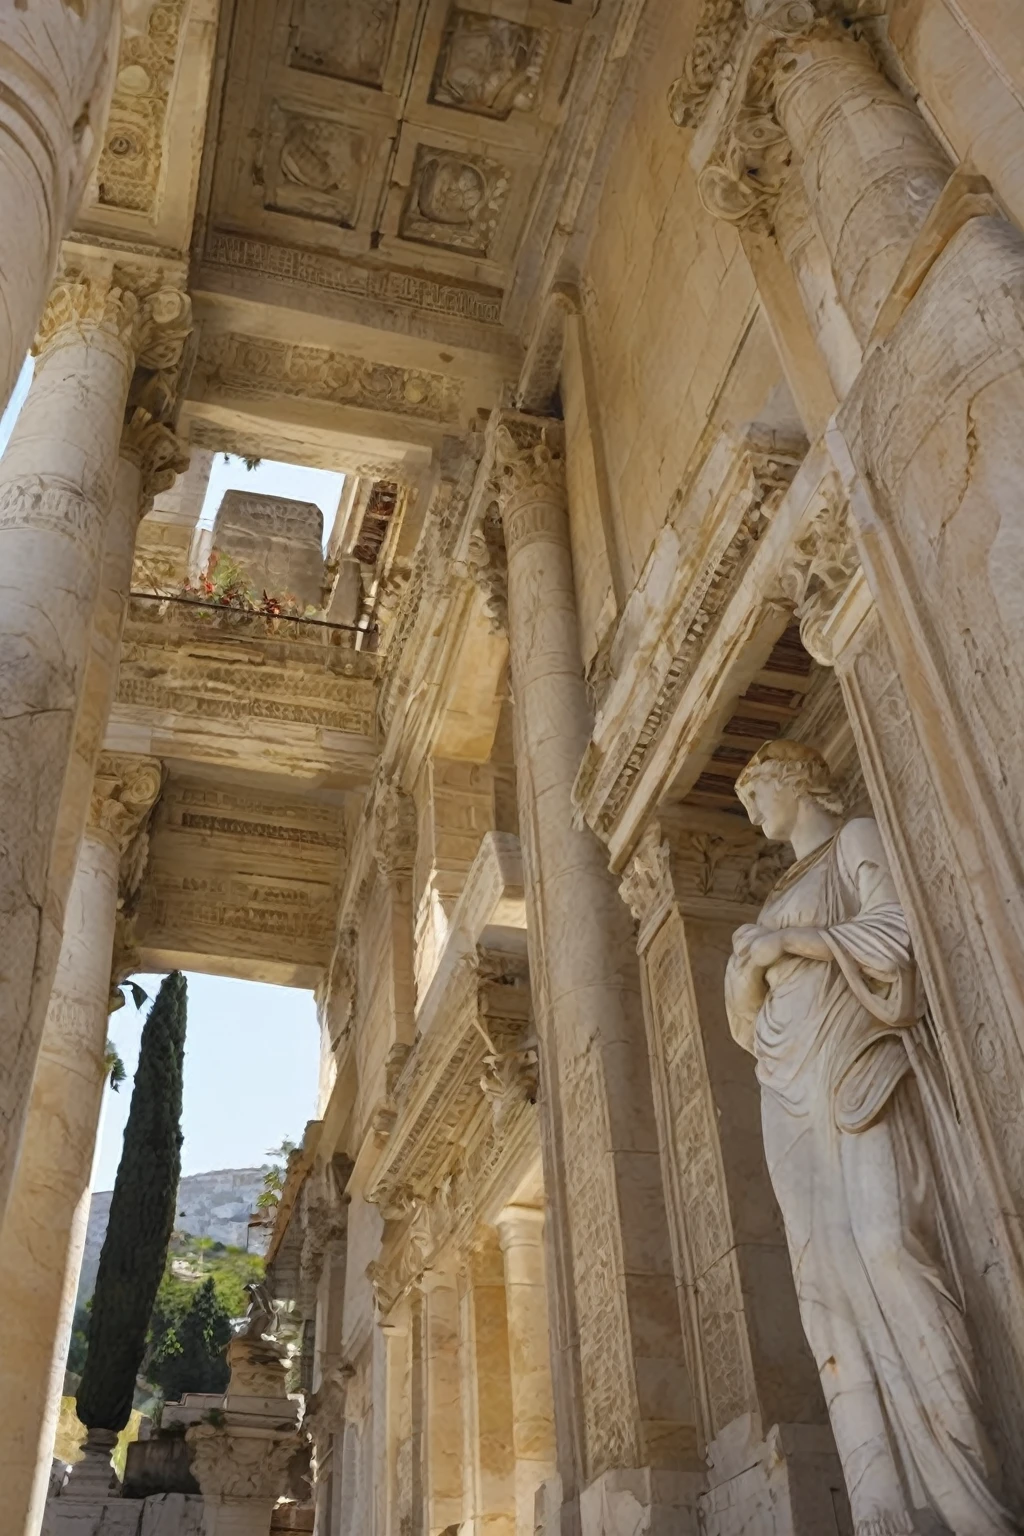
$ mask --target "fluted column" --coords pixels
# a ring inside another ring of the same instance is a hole
[[[189,302],[181,292],[167,288],[141,299],[104,277],[62,281],[53,292],[38,340],[38,362],[32,385],[0,468],[0,842],[8,856],[0,863],[0,948],[9,958],[0,981],[0,1014],[6,1071],[0,1089],[0,1217],[5,1206],[17,1158],[32,1075],[56,959],[73,850],[56,859],[59,814],[72,754],[76,716],[82,702],[128,390],[137,362],[161,370],[178,358],[189,328]],[[84,818],[84,803],[69,846],[75,848]]]
[[[692,1404],[677,1313],[646,1050],[638,968],[630,921],[597,839],[574,825],[571,791],[592,728],[579,646],[560,424],[504,412],[490,428],[498,465],[497,489],[507,548],[509,640],[517,738],[516,765],[528,919],[531,981],[540,1045],[545,1188],[552,1222],[552,1323],[559,1468],[570,1521],[579,1498],[583,1531],[614,1529],[616,1502],[648,1508],[650,1520],[673,1519],[686,1531],[692,1510],[686,1473],[696,1469]]]
[[[63,940],[32,1089],[27,1132],[0,1240],[0,1291],[5,1303],[5,1343],[0,1355],[0,1485],[4,1489],[5,1527],[14,1536],[36,1536],[42,1519],[70,1331],[84,1247],[89,1205],[89,1183],[101,1105],[120,858],[158,795],[161,777],[160,763],[150,758],[103,758],[94,790],[90,818],[69,896]]]
[[[6,404],[38,324],[57,263],[61,242],[70,228],[99,150],[115,72],[121,21],[121,0],[91,0],[84,5],[62,0],[33,0],[29,5],[12,0],[0,7],[0,248],[0,412]]]
[[[535,1495],[539,1485],[555,1473],[555,1445],[543,1245],[544,1211],[534,1207],[510,1206],[503,1209],[496,1220],[503,1258],[511,1383],[515,1474],[516,1536],[533,1536]]]

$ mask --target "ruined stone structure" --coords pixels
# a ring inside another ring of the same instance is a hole
[[[0,9],[0,385],[7,389],[34,335],[36,374],[0,470],[0,1204],[5,1343],[0,1362],[0,1475],[11,1536],[40,1531],[65,1328],[81,1258],[111,978],[176,965],[316,989],[323,1037],[319,1101],[288,1174],[270,1246],[272,1291],[300,1327],[301,1422],[258,1318],[222,1412],[183,1405],[198,1493],[91,1515],[90,1533],[377,1536],[994,1536],[1024,1516],[1024,773],[1024,77],[1019,6],[999,0],[249,0],[36,1]],[[346,491],[325,551],[305,503],[228,507],[219,528],[255,579],[291,582],[306,616],[208,612],[182,600],[212,456],[222,451],[344,471]],[[46,1517],[65,1536],[110,1481],[104,1469]],[[813,748],[770,770],[735,783],[766,739]]]

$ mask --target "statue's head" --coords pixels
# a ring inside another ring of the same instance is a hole
[[[802,800],[811,799],[823,810],[837,816],[843,813],[842,800],[826,760],[815,748],[798,742],[782,739],[765,743],[753,756],[736,780],[736,791],[754,825],[761,827],[768,839],[779,841],[788,841],[796,821]]]

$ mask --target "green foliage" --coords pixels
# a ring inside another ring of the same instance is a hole
[[[112,1195],[108,1227],[100,1257],[92,1313],[87,1356],[77,1396],[77,1415],[87,1427],[120,1431],[129,1420],[137,1373],[144,1357],[148,1325],[163,1273],[173,1224],[180,1170],[182,1078],[186,1021],[186,982],[180,971],[166,976],[145,1023],[121,1158]]]
[[[73,1319],[71,1336],[66,1366],[66,1370],[79,1377],[84,1367],[88,1345],[88,1335],[91,1322],[89,1304],[76,1307]]]
[[[218,1299],[213,1278],[209,1277],[200,1286],[192,1287],[187,1306],[174,1318],[169,1320],[154,1348],[147,1372],[148,1379],[159,1387],[167,1399],[177,1399],[187,1392],[219,1393],[227,1387],[229,1372],[224,1352],[231,1335],[230,1318]]]
[[[276,1159],[284,1159],[284,1163],[276,1161],[268,1167],[264,1175],[263,1188],[255,1202],[256,1209],[273,1210],[279,1202],[284,1183],[288,1160],[297,1149],[297,1144],[285,1137],[279,1147],[268,1150],[267,1156]]]
[[[115,1091],[119,1091],[120,1086],[126,1079],[126,1070],[123,1062],[113,1042],[108,1037],[104,1053],[104,1071],[111,1087]]]

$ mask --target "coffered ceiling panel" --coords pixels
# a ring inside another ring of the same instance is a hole
[[[584,13],[580,5],[555,0],[248,0],[235,7],[225,73],[206,243],[239,233],[333,256],[368,257],[384,269],[420,270],[499,288],[507,283],[550,138],[559,118],[559,98],[571,66]]]

